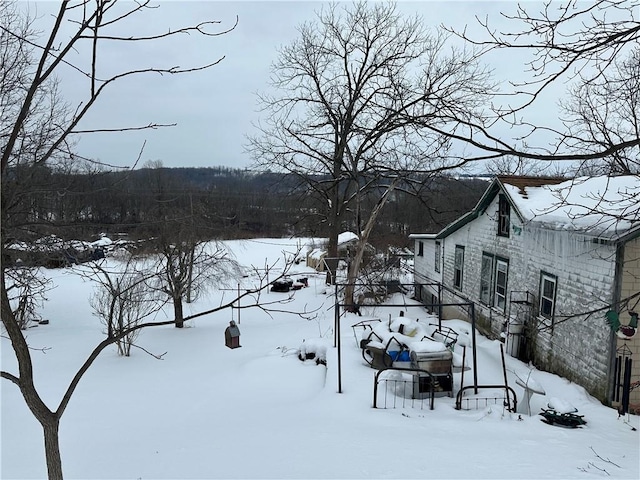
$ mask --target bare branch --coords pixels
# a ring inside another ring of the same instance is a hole
[[[619,468],[621,468],[621,467],[607,458],[606,459],[602,457],[597,453],[593,447],[590,447],[590,448],[597,458],[605,462],[613,465]]]
[[[229,29],[217,30],[218,21],[205,21],[172,31],[144,36],[110,35],[114,30],[104,30],[150,7],[148,0],[132,3],[117,3],[125,9],[116,9],[113,1],[66,0],[61,2],[50,29],[41,42],[32,27],[32,21],[12,3],[0,2],[0,158],[2,182],[1,226],[3,263],[8,240],[20,237],[23,231],[28,229],[30,234],[57,223],[51,212],[44,216],[30,205],[34,194],[46,190],[54,195],[66,195],[70,191],[54,191],[46,184],[54,168],[77,169],[85,159],[73,153],[76,134],[131,131],[164,127],[170,124],[150,123],[146,126],[82,128],[81,123],[100,97],[127,79],[154,74],[178,75],[197,72],[216,66],[224,57],[218,56],[190,65],[136,67],[101,76],[100,45],[111,42],[152,42],[185,34],[201,37],[219,37],[236,27],[237,22]],[[35,387],[31,353],[12,307],[8,292],[13,295],[20,290],[8,281],[8,271],[3,264],[1,296],[2,321],[17,361],[17,375],[2,371],[2,376],[19,386],[25,402],[45,431],[45,452],[49,478],[63,478],[58,436],[60,420],[79,382],[103,349],[147,327],[170,323],[148,323],[125,327],[131,317],[122,309],[113,309],[118,314],[116,323],[108,323],[108,337],[98,344],[73,377],[55,411],[48,408]],[[74,110],[62,98],[57,74],[64,66],[80,74],[84,83],[83,98]],[[119,290],[118,296],[126,296],[136,289],[126,287]],[[104,282],[107,288],[117,286],[117,282]],[[135,295],[128,300],[136,305]],[[87,159],[95,165],[101,162]],[[142,148],[136,162],[141,158]],[[117,303],[109,302],[115,308]]]
[[[131,346],[139,349],[156,359],[161,360],[165,359],[163,357],[169,352],[165,352],[161,354],[155,354],[140,346],[136,344],[131,344]]]
[[[476,19],[483,30],[484,37],[473,38],[465,30],[460,32],[448,27],[443,28],[465,41],[482,49],[483,54],[501,50],[519,52],[519,58],[529,58],[526,62],[528,77],[521,82],[511,82],[513,90],[501,92],[499,97],[509,103],[492,105],[494,117],[488,126],[504,125],[513,129],[529,128],[520,137],[524,144],[520,147],[513,141],[499,141],[487,134],[486,125],[453,117],[454,127],[440,131],[462,145],[469,145],[483,153],[475,155],[474,159],[485,159],[488,155],[509,156],[546,161],[585,161],[590,169],[596,160],[606,159],[614,169],[627,168],[630,151],[640,147],[639,131],[619,128],[622,124],[608,113],[606,118],[597,118],[611,98],[600,87],[612,84],[610,74],[636,46],[640,36],[640,20],[637,15],[637,3],[629,0],[601,0],[587,3],[571,0],[562,5],[546,1],[538,13],[529,5],[518,5],[514,14],[503,13],[501,20],[506,20],[508,28],[501,31],[492,26],[491,19]],[[571,118],[563,124],[564,130],[521,120],[531,106],[541,103],[541,95],[562,82],[572,82],[578,110],[569,111]],[[546,130],[555,134],[548,147],[536,146],[535,151],[523,141]],[[593,96],[584,94],[587,90],[593,93],[598,90],[599,101]],[[454,126],[461,125],[465,127],[462,131]],[[606,121],[607,129],[601,128]],[[610,134],[612,126],[615,134]]]
[[[74,134],[101,133],[111,133],[132,131],[149,130],[154,130],[160,128],[168,127],[172,127],[177,125],[177,123],[166,124],[150,123],[144,126],[130,127],[106,128],[83,130],[73,130],[69,133]]]
[[[350,218],[351,212],[358,216],[363,214],[361,198],[376,194],[384,183],[383,179],[404,176],[407,171],[432,171],[458,167],[466,163],[465,159],[448,157],[450,141],[436,129],[444,129],[455,117],[482,125],[485,119],[482,113],[483,106],[490,98],[493,87],[489,70],[478,62],[478,52],[472,49],[447,49],[447,36],[429,33],[419,18],[401,18],[393,4],[373,4],[359,2],[349,6],[333,4],[318,12],[316,22],[303,24],[299,29],[299,38],[281,50],[279,57],[272,67],[271,85],[277,93],[259,96],[266,118],[258,127],[261,134],[249,139],[248,150],[260,168],[294,173],[318,198],[318,210],[327,221],[329,233],[328,256],[337,257],[337,238],[341,224],[348,222],[358,225],[359,220]]]

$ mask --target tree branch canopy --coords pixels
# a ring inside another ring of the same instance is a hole
[[[630,163],[637,163],[637,151],[640,141],[637,129],[630,126],[637,123],[638,113],[637,106],[629,108],[636,101],[637,95],[629,94],[626,88],[637,93],[638,75],[629,66],[638,62],[637,50],[640,37],[640,21],[637,3],[631,0],[600,0],[593,2],[571,0],[563,4],[547,1],[541,8],[525,3],[513,7],[515,13],[504,13],[498,18],[476,18],[484,33],[474,36],[448,27],[444,28],[465,42],[477,46],[485,56],[497,51],[514,54],[525,59],[525,79],[509,82],[510,89],[504,86],[496,98],[502,100],[492,106],[491,126],[500,128],[503,132],[518,131],[517,137],[512,139],[488,131],[485,125],[459,118],[451,119],[459,122],[458,128],[441,132],[462,146],[469,145],[476,160],[499,156],[510,156],[543,161],[586,161],[588,168],[593,168],[593,161],[604,160],[615,172],[629,171]],[[540,121],[527,120],[552,91],[563,84],[569,84],[569,102],[560,97],[558,111],[548,111],[552,120],[559,119],[559,127],[552,122],[544,124]]]
[[[109,33],[124,20],[153,8],[149,0],[133,3],[106,2],[101,0],[62,1],[53,25],[44,43],[40,44],[33,30],[33,20],[23,14],[12,3],[3,3],[1,14],[8,20],[0,25],[1,40],[6,58],[12,58],[14,64],[2,63],[2,95],[10,95],[8,82],[18,79],[22,87],[12,93],[11,110],[2,114],[7,116],[7,123],[2,122],[2,171],[19,161],[22,143],[21,138],[30,129],[29,121],[42,119],[42,113],[38,109],[51,109],[55,121],[47,143],[42,145],[36,162],[43,163],[52,159],[60,152],[74,131],[101,130],[77,128],[95,102],[103,93],[107,86],[112,87],[126,78],[152,74],[181,74],[195,72],[213,67],[223,60],[224,56],[189,66],[155,66],[108,71],[100,53],[111,43],[148,43],[183,35],[196,34],[203,37],[217,37],[233,30],[237,24],[221,28],[219,21],[205,21],[200,23],[150,35],[114,35]],[[51,92],[56,92],[56,74],[62,66],[69,67],[84,77],[87,86],[84,98],[73,111],[57,97],[49,99]],[[150,123],[148,128],[154,128],[155,124]],[[38,65],[31,70],[30,65]]]
[[[117,328],[109,327],[109,336],[95,348],[74,376],[55,411],[45,404],[36,387],[30,350],[16,317],[8,291],[12,285],[7,282],[6,249],[14,240],[43,234],[42,227],[61,226],[52,210],[44,215],[34,200],[37,193],[45,191],[57,196],[60,192],[46,182],[51,171],[66,169],[77,171],[96,159],[82,159],[72,152],[77,135],[108,131],[121,133],[142,128],[156,128],[164,125],[150,121],[145,127],[83,126],[98,99],[103,99],[126,81],[156,75],[193,73],[216,66],[225,57],[221,55],[210,56],[209,50],[199,44],[199,49],[209,57],[187,66],[154,64],[146,65],[148,58],[137,58],[135,64],[127,66],[125,62],[109,62],[104,49],[111,44],[150,45],[187,34],[200,39],[224,35],[236,27],[221,28],[217,21],[204,21],[197,24],[154,34],[138,35],[141,23],[131,25],[130,17],[146,13],[153,8],[148,0],[132,2],[118,2],[107,0],[66,0],[61,2],[45,33],[39,34],[35,28],[35,21],[20,2],[0,1],[0,164],[1,184],[0,241],[3,263],[0,295],[3,326],[17,362],[17,374],[1,371],[1,377],[18,385],[27,406],[43,428],[48,477],[52,479],[63,479],[63,473],[58,434],[61,417],[80,380],[103,349],[137,330],[157,323],[138,324],[135,329],[124,327],[126,314],[116,310],[121,317]],[[74,106],[61,96],[62,69],[78,76],[80,82],[73,85],[78,98]],[[131,35],[119,34],[126,28],[131,29]]]
[[[484,110],[491,97],[493,87],[490,70],[481,64],[474,49],[449,47],[447,36],[428,31],[419,17],[403,18],[392,4],[358,2],[351,4],[333,4],[322,9],[315,20],[301,25],[298,38],[280,50],[278,59],[273,63],[270,84],[274,93],[259,96],[265,118],[257,127],[259,133],[249,139],[247,149],[258,168],[296,173],[318,199],[318,208],[328,225],[329,235],[328,256],[337,257],[337,235],[349,212],[359,212],[359,198],[380,189],[380,179],[403,175],[408,171],[440,171],[464,163],[449,156],[449,140],[436,129],[446,130],[451,118],[463,118],[481,125],[485,122]]]

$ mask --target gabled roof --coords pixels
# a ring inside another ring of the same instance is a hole
[[[547,185],[556,185],[566,180],[565,178],[559,177],[546,177],[524,176],[516,176],[498,175],[496,178],[503,184],[508,184],[517,187],[526,195],[526,188],[537,187]]]
[[[513,203],[523,215],[525,221],[539,223],[548,228],[577,231],[589,235],[605,237],[611,239],[617,239],[627,235],[640,227],[640,177],[633,175],[582,177],[566,180],[560,183],[528,187],[522,190],[512,184],[504,184],[504,188]]]
[[[517,204],[519,203],[514,201],[518,195],[524,199],[528,198],[528,192],[532,189],[543,187],[551,187],[559,184],[567,180],[560,177],[513,176],[499,175],[496,180],[500,187],[500,192],[506,195],[509,200],[512,207],[522,222],[528,221],[525,215],[521,210],[522,206]],[[495,194],[488,199],[488,202],[491,202],[495,196]],[[517,194],[514,193],[514,189],[517,189]]]
[[[580,177],[570,180],[554,177],[500,176],[494,178],[481,198],[472,210],[447,226],[435,235],[412,235],[411,238],[444,238],[480,216],[499,193],[505,194],[512,207],[512,214],[515,213],[523,223],[537,222],[550,229],[557,229],[579,231],[589,235],[606,237],[613,240],[625,238],[640,230],[640,177],[632,175],[609,177]]]

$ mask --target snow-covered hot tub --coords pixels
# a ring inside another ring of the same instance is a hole
[[[411,369],[425,370],[429,374],[419,373],[415,376],[414,385],[414,398],[423,398],[429,393],[432,383],[435,395],[447,395],[451,396],[453,391],[453,377],[452,373],[453,363],[453,353],[443,343],[425,339],[419,342],[413,342],[409,345],[411,364]]]
[[[411,368],[426,370],[433,374],[447,374],[452,372],[453,354],[443,343],[426,339],[419,342],[413,342],[409,344]]]

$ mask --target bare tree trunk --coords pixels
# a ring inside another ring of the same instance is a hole
[[[175,325],[176,328],[183,328],[184,324],[183,310],[182,297],[178,296],[173,298]]]
[[[338,256],[338,248],[337,241],[339,233],[338,223],[337,219],[333,218],[330,222],[328,239],[327,254],[328,258],[336,259]],[[326,281],[327,285],[331,285],[335,283],[335,268],[333,272],[327,267]],[[334,268],[333,262],[328,262],[327,266]],[[337,264],[335,266],[337,269]]]
[[[14,351],[18,365],[19,376],[15,377],[7,372],[2,371],[2,377],[11,381],[19,387],[26,404],[43,428],[45,439],[45,451],[49,479],[63,479],[58,436],[58,427],[61,414],[51,412],[39,395],[33,382],[33,368],[30,355],[29,348],[11,309],[6,288],[4,275],[1,274],[1,305],[2,321]]]
[[[347,275],[347,285],[345,289],[344,300],[344,304],[348,306],[355,306],[354,299],[355,284],[362,262],[368,240],[379,215],[394,189],[399,179],[397,177],[382,195],[373,209],[362,232],[359,233],[359,239],[357,245],[356,253],[350,264]]]
[[[46,462],[49,480],[62,480],[63,476],[62,465],[59,444],[59,418],[54,417],[49,421],[43,423]]]
[[[195,244],[190,246],[188,269],[187,290],[186,303],[192,303],[192,298],[191,294],[192,290],[193,274],[193,268],[195,253]]]

